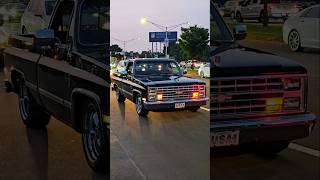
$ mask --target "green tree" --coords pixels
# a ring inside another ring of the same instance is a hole
[[[182,28],[182,33],[179,39],[179,45],[182,51],[181,53],[187,55],[188,59],[193,59],[202,60],[202,61],[209,57],[208,45],[209,41],[209,30],[207,29],[196,26],[191,26],[193,27],[186,28]]]

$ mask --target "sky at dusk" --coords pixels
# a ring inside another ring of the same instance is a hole
[[[140,52],[146,50],[151,50],[151,43],[148,42],[148,32],[153,31],[161,31],[161,30],[149,23],[142,25],[139,20],[144,17],[151,21],[164,26],[171,26],[185,22],[189,22],[190,26],[197,25],[209,29],[210,11],[210,0],[111,0],[110,8],[111,24],[111,44],[118,44],[123,49],[123,44],[114,39],[125,40],[137,39],[126,44],[126,51],[136,51]],[[180,28],[177,28],[178,38],[180,34]],[[188,25],[183,26],[187,27]]]

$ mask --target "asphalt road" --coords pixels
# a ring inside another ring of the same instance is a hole
[[[58,121],[52,118],[50,123],[46,129],[36,130],[25,128],[20,118],[17,102],[17,97],[13,94],[6,94],[1,86],[0,91],[0,180],[63,180],[67,179],[71,180],[75,179],[80,180],[106,180],[108,176],[101,174],[96,174],[87,166],[82,148],[81,140],[81,136],[70,128]],[[0,80],[2,83],[3,75],[0,72]]]
[[[136,180],[144,179],[189,180],[193,180],[197,179],[201,180],[209,179],[210,175],[209,132],[209,112],[201,109],[197,112],[182,111],[180,112],[150,112],[147,118],[142,118],[137,115],[135,109],[135,105],[131,102],[127,100],[123,103],[118,103],[115,97],[115,92],[111,91],[111,96],[111,179],[124,179]]]
[[[290,147],[279,154],[279,156],[274,159],[266,159],[252,154],[224,157],[215,157],[215,154],[211,154],[211,179],[216,180],[224,179],[233,180],[247,179],[272,180],[286,179],[295,180],[301,180],[305,179],[310,180],[316,180],[320,179],[320,144],[319,139],[320,133],[319,122],[311,136],[305,139],[295,141]],[[249,41],[247,40],[240,43],[245,46],[262,50],[285,57],[289,58],[301,64],[307,68],[309,72],[309,103],[308,101],[309,110],[316,114],[319,118],[320,105],[319,104],[319,97],[320,87],[319,89],[320,77],[319,71],[320,65],[320,54],[318,50],[308,49],[304,52],[294,53],[289,51],[289,49],[283,43],[271,43],[259,41]]]

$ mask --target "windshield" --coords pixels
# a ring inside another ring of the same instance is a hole
[[[50,16],[52,13],[55,6],[56,1],[54,0],[50,1],[45,1],[45,9],[46,15]]]
[[[210,15],[210,24],[211,22],[210,38],[211,46],[221,45],[220,44],[220,43],[227,42],[233,42],[233,37],[227,26],[222,18],[214,5],[211,0]]]
[[[135,66],[134,73],[136,76],[164,76],[162,75],[171,76],[182,76],[182,73],[180,68],[176,62],[172,61],[164,61],[158,62],[160,61],[155,62],[145,61],[138,61],[140,62],[136,62]]]
[[[109,30],[110,32],[109,24],[110,20],[109,15],[109,5],[107,1],[93,0],[87,0],[82,3],[81,8],[80,22],[79,37],[80,44],[85,45],[97,45],[108,44],[109,40]]]

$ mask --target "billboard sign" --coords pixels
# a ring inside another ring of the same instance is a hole
[[[149,42],[165,42],[166,36],[166,32],[149,32]],[[168,38],[170,42],[176,42],[177,40],[177,31],[171,31],[169,32],[168,33]]]

